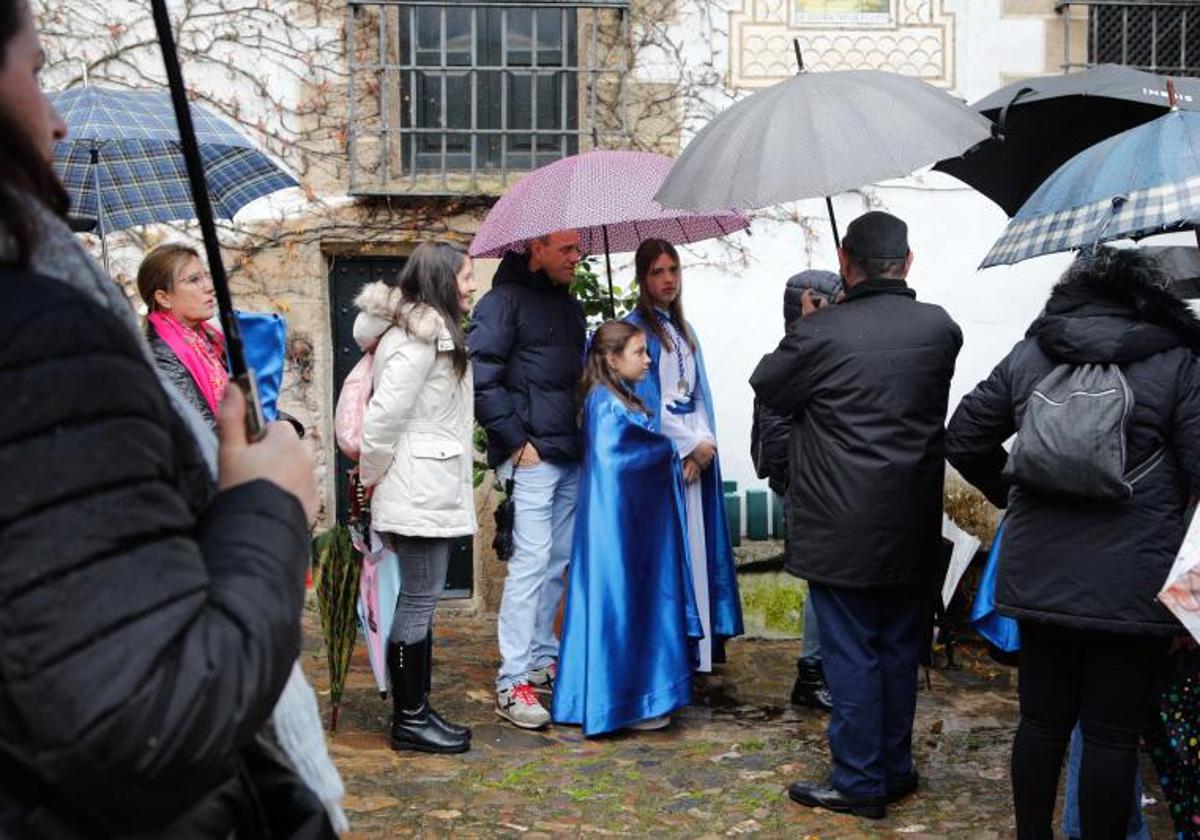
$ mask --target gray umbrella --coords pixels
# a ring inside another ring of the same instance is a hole
[[[688,145],[654,199],[663,205],[695,211],[759,208],[784,202],[832,195],[879,180],[904,176],[924,166],[960,154],[991,135],[991,123],[948,94],[917,79],[883,71],[849,70],[800,74],[739,101],[712,120]]]

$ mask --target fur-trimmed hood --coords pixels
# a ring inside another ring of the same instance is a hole
[[[402,326],[410,336],[427,343],[434,343],[440,338],[449,338],[450,334],[442,315],[432,307],[424,304],[403,303],[401,289],[382,282],[374,282],[364,286],[353,302],[360,312],[355,321],[353,333],[356,342],[364,352],[373,350],[380,338],[393,325]]]
[[[1184,345],[1200,352],[1200,323],[1187,305],[1168,290],[1166,279],[1153,260],[1133,249],[1104,249],[1091,256],[1077,259],[1054,288],[1041,317],[1032,325],[1030,332],[1044,352],[1056,359],[1074,363],[1126,363]]]

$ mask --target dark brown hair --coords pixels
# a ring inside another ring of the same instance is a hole
[[[151,314],[159,309],[155,296],[156,292],[160,290],[170,293],[174,289],[175,275],[183,264],[192,258],[199,258],[199,251],[189,246],[178,243],[169,243],[155,247],[143,259],[139,267],[136,281],[139,294]]]
[[[650,298],[646,283],[651,267],[658,258],[664,254],[670,257],[678,266],[680,262],[677,251],[671,243],[661,239],[648,239],[641,244],[635,254],[635,265],[636,279],[639,289],[639,296],[636,310],[641,316],[646,327],[663,345],[669,351],[673,352],[675,348],[668,331],[664,327],[656,314],[654,305]],[[695,351],[695,340],[687,324],[683,311],[682,288],[668,309],[668,314],[675,327],[688,343],[689,349]]]
[[[395,281],[388,284],[400,287],[402,295],[401,303],[424,304],[436,310],[443,318],[454,342],[453,359],[454,368],[460,380],[465,375],[468,361],[465,332],[462,325],[462,315],[459,309],[459,299],[457,276],[467,255],[460,247],[444,241],[422,242],[408,258]]]
[[[626,321],[610,320],[601,325],[592,337],[585,362],[580,392],[584,401],[594,386],[601,385],[612,391],[628,409],[649,414],[645,405],[613,372],[607,362],[608,353],[623,353],[631,339],[644,333],[638,326]]]
[[[12,262],[22,268],[27,268],[43,233],[27,204],[31,198],[44,204],[54,215],[65,218],[69,204],[67,193],[50,163],[45,160],[18,115],[7,113],[0,108],[0,135],[6,139],[0,146],[0,218],[15,247]],[[31,25],[31,13],[26,0],[0,0],[0,69],[5,65],[9,45],[25,26]]]

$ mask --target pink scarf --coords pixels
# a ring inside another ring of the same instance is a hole
[[[218,415],[221,398],[230,379],[226,367],[223,335],[209,324],[203,323],[194,328],[186,325],[165,312],[158,311],[150,314],[148,320],[158,335],[172,350],[192,376],[214,417]]]

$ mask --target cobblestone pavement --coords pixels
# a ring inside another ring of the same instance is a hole
[[[346,805],[355,838],[391,836],[540,838],[603,835],[703,838],[741,835],[796,838],[1006,838],[1014,835],[1007,763],[1017,715],[1014,672],[966,653],[962,670],[934,670],[919,697],[914,743],[922,781],[919,793],[890,808],[886,820],[875,822],[796,806],[786,798],[786,785],[793,780],[823,778],[830,768],[822,715],[786,703],[794,673],[796,641],[735,640],[729,647],[729,662],[718,674],[698,679],[694,704],[681,712],[667,731],[584,739],[577,727],[555,727],[543,732],[520,731],[494,716],[491,686],[496,657],[494,620],[440,619],[432,690],[435,705],[447,718],[473,726],[473,750],[465,755],[444,757],[392,752],[385,739],[390,704],[379,697],[361,644],[356,651],[337,733],[329,738],[331,752],[347,783]],[[326,668],[312,614],[306,618],[305,667],[326,704]],[[1156,836],[1169,836],[1163,805],[1146,809]],[[1152,783],[1147,793],[1162,796]]]

